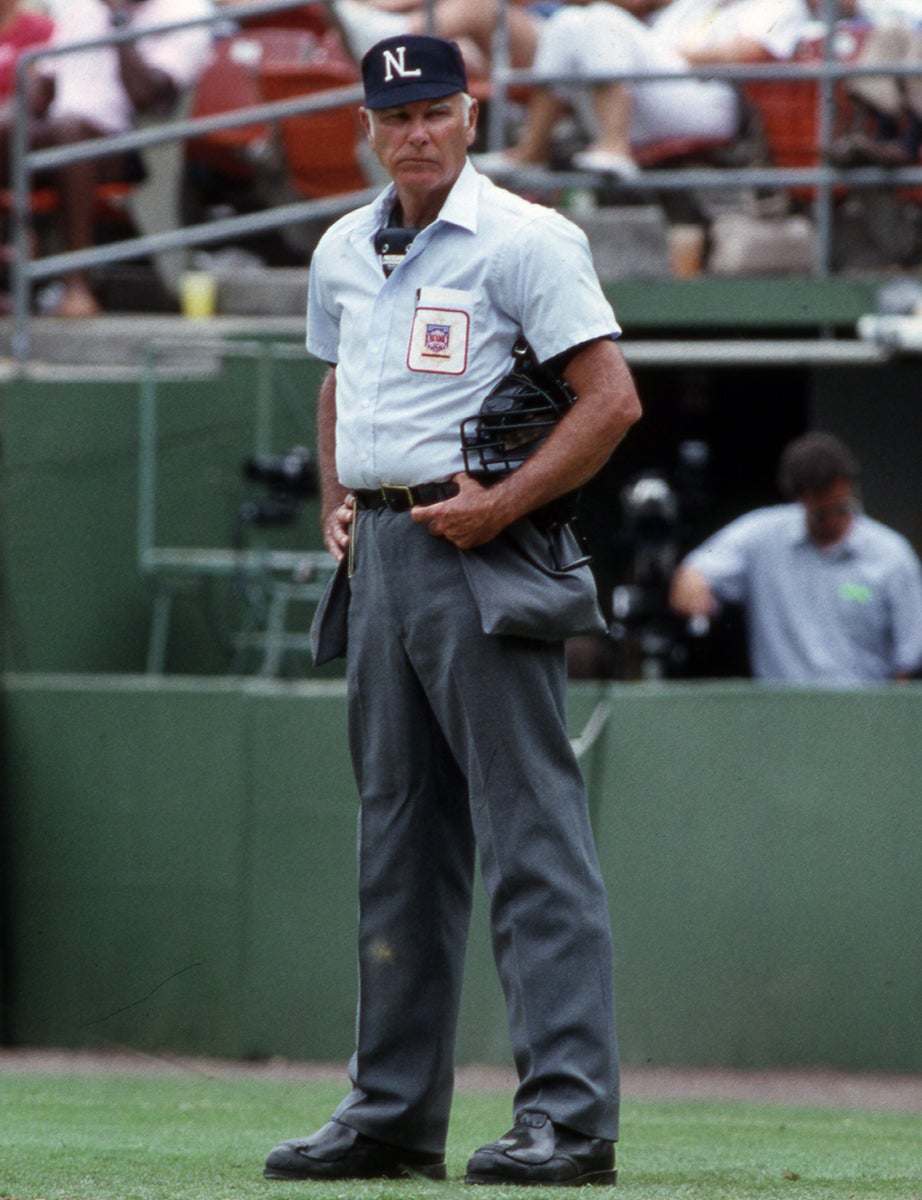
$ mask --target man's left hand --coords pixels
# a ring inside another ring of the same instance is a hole
[[[443,537],[463,551],[490,542],[504,527],[507,522],[499,511],[493,492],[463,472],[453,476],[459,488],[458,494],[446,500],[424,506],[418,505],[412,508],[410,514],[414,521],[427,524],[432,535]]]

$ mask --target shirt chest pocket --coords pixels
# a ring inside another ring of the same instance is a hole
[[[460,289],[433,287],[419,288],[408,344],[407,365],[412,372],[452,375],[463,375],[467,368],[474,297],[472,292]]]
[[[844,630],[853,643],[877,650],[886,636],[888,621],[887,606],[883,591],[880,587],[861,579],[839,580],[836,592],[837,610]]]

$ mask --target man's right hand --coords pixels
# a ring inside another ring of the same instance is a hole
[[[718,610],[718,605],[707,579],[695,568],[681,564],[676,570],[671,581],[669,600],[670,605],[675,612],[690,619],[709,618],[715,616]]]
[[[354,497],[348,492],[343,499],[324,516],[322,527],[324,544],[338,564],[343,559],[349,546],[352,524],[354,517]]]

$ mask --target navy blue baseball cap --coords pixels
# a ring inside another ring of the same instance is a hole
[[[424,35],[405,35],[384,39],[372,47],[364,56],[361,64],[365,95],[365,108],[382,109],[467,91],[468,87],[465,65],[459,47],[454,41]]]

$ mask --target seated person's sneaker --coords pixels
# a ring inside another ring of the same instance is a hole
[[[621,182],[636,181],[642,172],[636,162],[628,156],[592,148],[572,154],[572,164],[575,169],[607,176]]]

